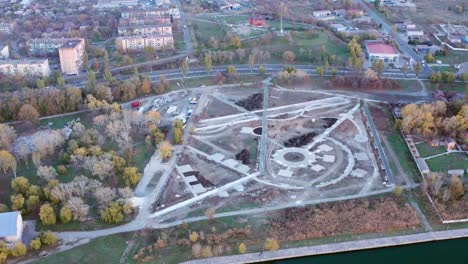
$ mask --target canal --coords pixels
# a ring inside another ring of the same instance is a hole
[[[468,238],[458,239],[408,245],[404,246],[383,248],[370,250],[366,250],[343,253],[307,257],[271,262],[277,264],[297,264],[301,263],[322,264],[337,264],[341,263],[352,264],[356,263],[361,264],[399,264],[403,263],[420,264],[430,264],[434,263],[439,264],[450,262],[464,264],[468,263]]]

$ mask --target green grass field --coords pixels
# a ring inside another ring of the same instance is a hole
[[[468,169],[468,155],[465,153],[459,152],[455,152],[457,153],[452,153],[428,159],[426,161],[431,171],[437,172],[441,171],[445,171],[453,169]]]
[[[464,82],[448,83],[432,83],[428,81],[425,83],[429,91],[434,91],[437,89],[439,89],[445,92],[449,92],[452,91],[462,93],[467,93],[468,91],[468,82],[462,83]]]
[[[420,142],[422,143],[416,144],[416,147],[421,157],[425,158],[431,156],[439,154],[445,153],[446,151],[445,147],[441,146],[437,147],[433,147],[424,142]]]
[[[86,263],[99,263],[103,264],[112,263],[119,263],[121,257],[127,246],[126,241],[130,238],[133,233],[128,233],[126,234],[119,234],[98,238],[87,244],[79,246],[70,250],[64,251],[40,260],[32,262],[36,264],[62,264],[67,263],[71,264]]]

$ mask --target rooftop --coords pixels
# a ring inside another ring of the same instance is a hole
[[[17,233],[17,218],[20,213],[19,211],[14,211],[16,212],[12,212],[0,213],[0,237],[4,237],[16,235]]]
[[[392,45],[379,42],[367,42],[366,45],[367,49],[369,53],[382,54],[398,54],[398,52],[394,46]]]
[[[69,40],[65,42],[62,46],[62,48],[74,48],[81,43],[82,40],[80,39],[72,39],[74,40]]]

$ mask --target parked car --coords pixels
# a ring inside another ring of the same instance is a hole
[[[142,103],[139,101],[134,101],[136,102],[132,102],[131,105],[132,108],[138,108],[142,106]]]

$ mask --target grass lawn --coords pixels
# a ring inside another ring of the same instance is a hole
[[[243,43],[246,48],[253,48],[261,45],[263,49],[269,51],[271,56],[270,62],[279,63],[283,62],[283,53],[288,50],[292,51],[296,54],[295,63],[306,63],[321,64],[321,47],[326,46],[326,53],[330,55],[335,53],[336,57],[335,65],[339,65],[346,63],[348,51],[346,43],[334,36],[331,32],[315,30],[310,32],[300,31],[295,31],[289,32],[292,40],[288,42],[287,38],[279,36],[273,37],[270,41],[263,43],[258,43],[263,41],[256,40]]]
[[[422,143],[416,144],[416,147],[421,157],[425,158],[431,156],[444,153],[446,151],[445,147],[441,146],[437,147],[433,147],[424,142],[420,142]]]
[[[438,89],[439,89],[445,92],[453,91],[455,92],[464,93],[468,92],[468,82],[462,83],[464,82],[448,83],[432,83],[428,81],[425,83],[429,91],[434,91]]]
[[[403,91],[420,91],[422,88],[418,81],[414,80],[397,80],[400,84]]]
[[[207,86],[214,85],[218,85],[214,82],[213,77],[204,77],[200,78],[188,78],[184,80],[180,79],[170,80],[170,87],[168,92],[171,91],[182,89],[200,87],[204,85]],[[253,73],[252,75],[244,75],[240,76],[240,81],[230,80],[226,80],[223,84],[233,84],[238,83],[240,86],[243,83],[260,81],[266,78],[267,75],[262,75]]]
[[[68,115],[57,117],[48,118],[40,120],[40,126],[46,126],[50,123],[52,123],[51,128],[54,129],[60,129],[64,127],[66,123],[76,119],[76,118],[80,118],[80,123],[81,123],[86,127],[90,127],[91,123],[91,121],[86,118],[86,112],[81,112],[83,113],[76,113]]]
[[[113,224],[108,224],[101,221],[89,221],[83,222],[73,221],[66,224],[62,224],[58,222],[56,225],[52,225],[46,226],[42,225],[40,221],[37,221],[36,226],[36,231],[45,231],[50,230],[55,232],[72,231],[85,231],[103,229],[117,226]]]
[[[421,178],[411,154],[408,148],[404,139],[399,132],[395,130],[386,137],[391,147],[398,158],[400,164],[403,169],[408,175],[413,176],[413,180],[417,183],[421,181]]]
[[[98,238],[88,243],[66,251],[55,254],[43,259],[33,262],[36,264],[56,264],[71,263],[69,264],[78,263],[100,263],[104,264],[109,263],[119,263],[121,257],[127,246],[126,241],[131,238],[132,233],[125,234],[119,234]]]
[[[465,153],[459,152],[455,152],[457,153],[452,153],[428,159],[426,161],[431,171],[435,171],[436,172],[440,171],[444,171],[452,169],[468,169],[468,155]]]

